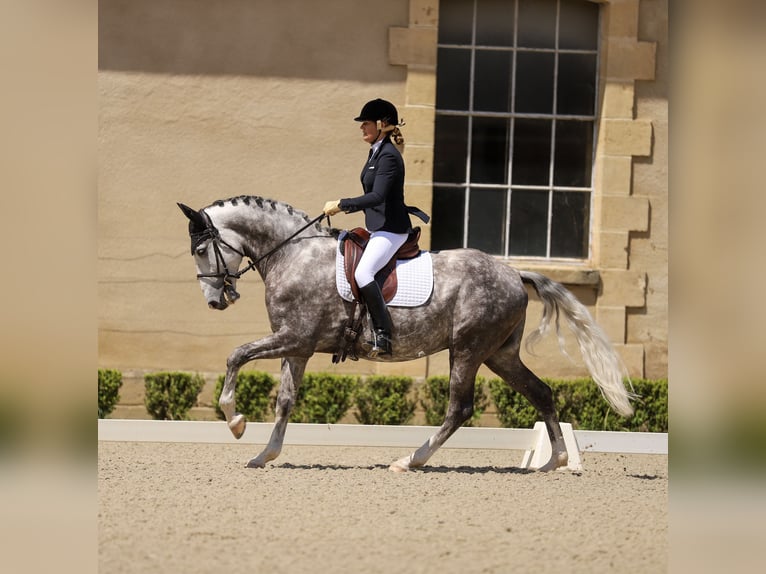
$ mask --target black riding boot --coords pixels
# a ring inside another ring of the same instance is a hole
[[[369,342],[373,347],[367,355],[372,358],[380,355],[392,355],[391,338],[391,333],[392,325],[390,316],[381,289],[375,280],[360,288],[360,290],[365,302],[373,324],[373,340]]]

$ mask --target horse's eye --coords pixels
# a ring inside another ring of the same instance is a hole
[[[201,245],[196,248],[196,255],[202,256],[206,253],[207,249],[207,245]]]

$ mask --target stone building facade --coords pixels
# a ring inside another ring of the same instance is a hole
[[[227,355],[234,347],[269,333],[261,281],[254,275],[240,281],[241,300],[224,314],[208,310],[195,280],[185,221],[175,204],[179,201],[198,208],[234,195],[253,194],[284,201],[314,217],[326,200],[360,194],[358,172],[367,152],[352,119],[365,101],[379,96],[395,103],[404,119],[407,202],[429,211],[432,206],[439,0],[393,0],[382,5],[374,1],[225,0],[213,3],[172,0],[116,0],[100,4],[99,23],[100,156],[99,183],[99,366],[131,372],[178,370],[223,373]],[[599,0],[600,11],[597,136],[594,155],[589,257],[578,262],[528,261],[507,263],[539,271],[569,287],[607,331],[634,377],[667,377],[668,269],[668,0]],[[408,363],[382,364],[361,361],[332,366],[328,356],[312,357],[308,370],[356,373],[406,374],[417,378],[448,373],[448,357],[446,353]],[[559,353],[554,336],[524,361],[541,376],[568,377],[586,375],[575,348],[568,348],[574,361]],[[333,225],[348,228],[362,224],[360,214],[333,217]],[[532,296],[526,328],[536,327],[542,309]],[[278,373],[277,361],[261,361],[251,367]],[[422,246],[430,247],[430,228],[424,225]]]

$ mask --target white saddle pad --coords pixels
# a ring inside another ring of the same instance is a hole
[[[387,305],[398,307],[414,307],[422,305],[428,300],[433,289],[433,271],[431,255],[428,251],[421,251],[419,256],[414,258],[397,262],[396,268],[398,287],[395,296]],[[354,301],[350,285],[345,275],[344,266],[344,254],[337,249],[336,266],[336,282],[339,295],[345,300],[350,302]]]

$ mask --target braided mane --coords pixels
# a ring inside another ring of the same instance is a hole
[[[296,209],[287,203],[259,196],[249,195],[241,195],[215,201],[210,206],[223,207],[227,204],[235,206],[241,203],[248,206],[254,206],[265,210],[282,211],[293,217],[299,218],[305,223],[309,223],[312,219],[304,211]],[[337,235],[339,230],[323,227],[322,227],[319,221],[314,227],[317,231],[323,231],[328,232],[332,235]]]

